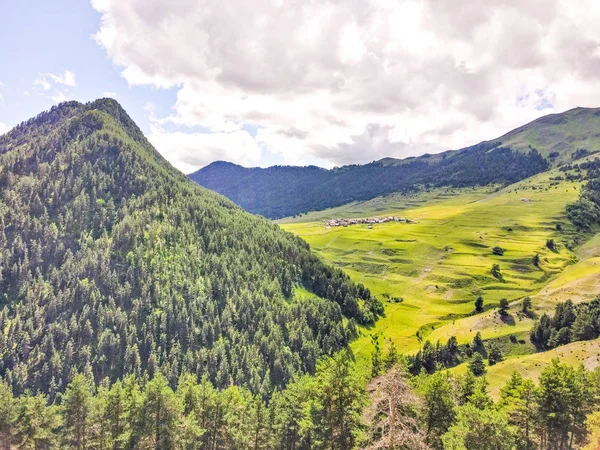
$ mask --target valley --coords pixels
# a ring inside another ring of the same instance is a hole
[[[0,74],[0,450],[600,450],[600,31],[600,7],[593,1],[488,2],[415,0],[299,1],[32,0],[0,2],[4,41]]]
[[[354,279],[363,283],[385,302],[385,315],[373,327],[361,329],[361,336],[351,345],[359,359],[368,360],[373,350],[371,335],[380,335],[383,348],[392,341],[401,353],[416,353],[426,340],[443,343],[454,335],[462,345],[471,342],[478,331],[485,340],[497,340],[508,360],[490,370],[490,382],[506,381],[506,376],[495,376],[500,371],[510,374],[507,368],[516,368],[530,360],[539,362],[541,353],[525,357],[536,350],[529,342],[529,333],[535,317],[552,310],[557,303],[571,299],[576,302],[593,300],[600,292],[600,235],[582,244],[576,244],[577,233],[566,217],[565,207],[579,197],[581,183],[576,181],[554,180],[561,172],[552,170],[503,188],[487,187],[456,189],[435,189],[412,195],[395,195],[281,220],[281,227],[304,238],[318,255],[346,271]],[[396,215],[414,218],[414,224],[397,223],[375,224],[371,230],[365,225],[327,229],[324,225],[325,220],[337,217],[359,217],[377,215]],[[524,297],[531,297],[534,314],[528,316],[520,313],[520,303]],[[503,297],[511,303],[509,318],[500,318],[497,307]],[[483,312],[477,314],[473,303],[480,295],[484,300]],[[490,272],[494,264],[499,264],[502,280],[495,278]],[[590,348],[588,343],[571,343],[572,348]],[[503,255],[493,255],[493,247],[501,247]],[[540,256],[539,268],[531,262],[536,254]],[[550,239],[557,244],[551,251],[546,245]],[[545,365],[533,365],[539,373]],[[518,343],[511,345],[510,336]]]
[[[0,135],[0,442],[7,448],[337,450],[396,448],[388,440],[408,425],[408,449],[465,449],[452,443],[464,427],[491,422],[502,434],[489,449],[531,449],[534,441],[546,450],[545,440],[587,442],[589,432],[583,422],[596,411],[600,387],[598,343],[600,315],[600,235],[592,235],[600,223],[600,161],[579,150],[556,168],[532,150],[524,159],[512,150],[478,145],[449,165],[419,166],[423,177],[447,176],[443,183],[428,183],[386,196],[281,220],[277,223],[243,210],[227,199],[194,183],[163,159],[116,100],[103,99],[88,103],[65,102]],[[528,425],[518,421],[523,402],[527,400],[537,432],[523,441]],[[469,181],[469,165],[459,170],[460,187],[451,181],[464,155],[471,168],[484,156],[479,175]],[[501,161],[516,165],[524,160],[535,164],[515,176]],[[400,417],[385,434],[380,430],[391,417]],[[558,417],[565,423],[557,428],[549,417]],[[537,167],[549,170],[523,176]]]

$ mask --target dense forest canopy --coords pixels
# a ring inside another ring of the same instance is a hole
[[[0,444],[5,448],[32,449],[36,450],[66,448],[81,450],[107,449],[170,450],[373,450],[568,450],[585,446],[585,450],[596,450],[600,442],[600,416],[597,399],[600,394],[600,370],[590,371],[561,364],[556,359],[543,370],[537,383],[513,373],[502,388],[496,402],[489,395],[486,377],[469,371],[462,375],[451,374],[447,371],[411,377],[402,361],[394,363],[366,385],[348,351],[320,361],[315,375],[298,377],[268,401],[244,388],[232,386],[219,390],[207,379],[198,380],[189,374],[182,375],[174,390],[161,373],[145,384],[132,375],[111,384],[95,385],[81,373],[75,376],[60,399],[50,405],[42,394],[14,397],[9,386],[0,380]]]
[[[484,143],[458,151],[433,156],[429,155],[403,160],[387,159],[364,165],[354,165],[328,170],[312,166],[306,167],[277,166],[268,168],[246,168],[226,162],[216,162],[190,175],[193,180],[202,185],[223,194],[248,211],[274,219],[337,206],[354,201],[361,201],[396,192],[411,192],[423,187],[450,186],[454,187],[477,186],[494,183],[511,184],[548,169],[549,163],[534,148],[525,152],[515,151],[508,147],[503,147],[499,141]]]
[[[85,104],[66,102],[21,124],[0,138],[0,374],[16,393],[45,392],[53,399],[79,371],[95,382],[114,382],[129,373],[145,380],[161,373],[173,387],[182,372],[207,377],[218,389],[234,384],[266,396],[275,388],[283,386],[296,374],[313,373],[319,356],[332,354],[346,345],[353,334],[355,323],[372,323],[382,311],[382,306],[364,286],[355,284],[339,270],[324,265],[312,253],[305,242],[264,219],[250,215],[222,196],[201,188],[170,166],[152,147],[118,103],[107,99]],[[300,285],[317,295],[306,299],[294,299],[294,288]]]

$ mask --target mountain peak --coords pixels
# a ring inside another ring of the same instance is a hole
[[[349,335],[342,314],[361,323],[372,323],[383,307],[371,294],[355,285],[339,270],[324,266],[304,242],[262,218],[246,213],[222,196],[197,186],[162,159],[150,157],[156,153],[121,106],[110,98],[87,103],[65,102],[25,122],[0,139],[0,309],[0,321],[10,320],[6,339],[0,339],[0,379],[7,375],[16,393],[28,390],[48,393],[52,399],[67,386],[72,368],[91,374],[97,383],[106,378],[114,381],[130,374],[148,378],[158,373],[173,374],[173,384],[182,372],[205,374],[219,387],[225,388],[232,382],[258,392],[261,386],[283,387],[292,377],[314,371],[315,361],[321,356],[346,346]],[[288,308],[287,302],[300,284],[319,296]],[[274,344],[268,348],[253,340],[254,329],[270,330],[266,338]],[[66,370],[57,372],[52,369],[57,354]],[[226,357],[231,364],[206,364]],[[289,338],[298,331],[302,342]]]

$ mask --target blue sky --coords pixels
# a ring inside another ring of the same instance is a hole
[[[594,0],[550,0],[474,2],[470,0],[360,0],[349,2],[270,0],[0,0],[0,133],[65,99],[87,102],[103,96],[115,96],[160,152],[186,174],[216,160],[227,160],[247,166],[282,164],[331,166],[368,162],[386,157],[404,157],[455,149],[496,137],[537,117],[579,106],[600,107],[600,3]]]
[[[153,86],[132,85],[120,74],[123,68],[115,65],[105,51],[93,38],[100,28],[101,14],[93,8],[90,2],[83,0],[10,0],[0,2],[0,14],[3,29],[0,33],[0,60],[5,61],[0,67],[0,131],[6,130],[64,100],[74,100],[85,102],[108,96],[117,99],[146,135],[150,135],[151,116],[165,117],[170,115],[176,100],[177,87],[166,88]],[[164,132],[194,135],[211,132],[200,124],[179,125],[165,122],[161,127]],[[263,152],[260,158],[253,160],[255,164],[265,166],[284,163],[282,158],[268,152]],[[52,77],[63,78],[66,71],[72,72],[76,85],[66,85]],[[210,156],[195,166],[186,165],[178,167],[187,173],[213,160]],[[256,136],[257,125],[243,124],[241,128],[251,136]],[[49,83],[49,88],[44,88],[43,83]]]
[[[104,51],[92,38],[99,28],[101,15],[94,10],[89,2],[81,0],[9,0],[0,2],[0,14],[3,29],[0,33],[0,60],[5,62],[0,66],[0,81],[3,85],[0,89],[0,122],[13,126],[51,107],[57,98],[63,96],[69,99],[87,102],[104,96],[109,93],[125,106],[128,112],[145,133],[149,132],[149,117],[144,108],[149,102],[156,106],[156,114],[167,114],[175,101],[176,89],[161,89],[139,86],[130,88]],[[68,70],[75,74],[76,86],[68,86],[53,81],[47,74],[63,75]],[[35,82],[44,78],[52,85],[47,91]]]

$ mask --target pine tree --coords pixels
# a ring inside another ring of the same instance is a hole
[[[484,355],[486,351],[484,343],[482,337],[481,332],[478,331],[475,336],[473,342],[473,351],[481,354]]]
[[[485,365],[483,357],[480,353],[475,353],[470,363],[469,364],[469,370],[476,376],[480,376],[484,374],[486,372]]]
[[[271,401],[275,409],[274,440],[276,448],[284,450],[293,450],[311,448],[314,432],[311,413],[316,411],[317,382],[315,377],[304,376],[289,384],[284,391],[276,393]]]
[[[482,296],[478,296],[475,302],[475,307],[477,312],[479,313],[483,311],[483,309],[484,301]]]
[[[323,361],[318,369],[317,377],[318,383],[317,387],[318,391],[314,406],[315,410],[315,417],[316,445],[322,445],[326,444],[327,448],[333,450],[349,450],[354,447],[356,437],[355,433],[360,424],[360,413],[366,399],[363,385],[355,372],[351,354],[349,350],[340,352],[333,357]]]
[[[509,305],[509,303],[507,299],[506,298],[502,298],[500,301],[499,306],[499,314],[503,317],[508,315]]]
[[[13,396],[12,390],[8,384],[1,380],[0,381],[0,443],[4,450],[11,450],[16,434],[16,429],[18,418],[18,413],[17,402]]]
[[[65,445],[78,450],[88,448],[89,444],[90,421],[91,419],[92,405],[93,385],[83,374],[76,374],[72,381],[68,386],[63,396],[61,405],[64,424],[63,440]]]
[[[515,427],[515,443],[518,450],[532,450],[536,448],[536,444],[533,437],[538,417],[537,413],[536,394],[535,384],[530,380],[524,380],[518,372],[513,372],[510,378],[501,390],[501,397],[499,403],[499,407],[507,411],[509,424]]]
[[[538,400],[539,405],[542,447],[555,448],[570,448],[583,441],[586,432],[585,425],[586,416],[591,412],[591,402],[594,400],[587,374],[583,368],[577,369],[559,362],[558,359],[554,359],[549,367],[543,370],[540,376]]]
[[[389,370],[397,364],[399,360],[399,355],[396,347],[393,342],[390,342],[390,346],[387,354],[384,359],[384,366],[386,370]]]
[[[467,404],[458,408],[457,413],[457,420],[449,429],[442,439],[445,450],[512,450],[514,443],[514,430],[509,426],[507,416],[504,412],[489,408],[481,409],[471,404]]]
[[[17,440],[19,444],[18,448],[36,450],[54,448],[57,442],[57,431],[61,423],[60,417],[56,406],[47,406],[47,399],[42,395],[35,396],[25,396],[20,399],[19,406],[19,423]]]
[[[492,342],[489,346],[487,353],[488,353],[488,361],[490,366],[492,366],[499,362],[503,361],[504,358],[502,352],[497,344]]]
[[[448,374],[443,372],[437,372],[426,379],[424,384],[421,389],[425,400],[425,414],[424,420],[426,429],[427,441],[434,449],[442,449],[441,437],[448,429],[453,422],[455,417],[455,413],[456,401],[454,395],[454,391]]]
[[[155,378],[148,382],[144,390],[141,409],[143,413],[140,418],[141,424],[140,428],[142,441],[147,440],[157,450],[166,450],[173,449],[178,439],[178,426],[180,421],[181,407],[179,400],[168,384],[166,379],[162,374],[158,374]]]
[[[371,340],[374,347],[374,350],[371,357],[372,363],[371,372],[371,376],[375,377],[379,375],[383,367],[383,364],[381,350],[379,342],[379,336],[379,334],[371,335]]]

